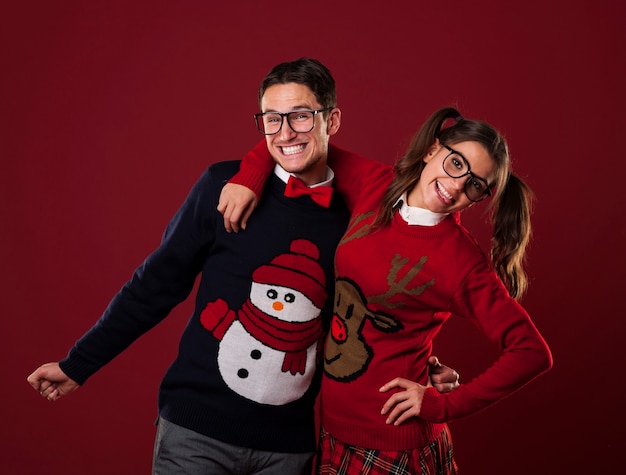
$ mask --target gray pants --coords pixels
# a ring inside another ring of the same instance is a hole
[[[153,475],[187,474],[192,475],[249,475],[253,474],[274,475],[311,475],[312,468],[313,453],[279,453],[250,449],[227,444],[182,427],[160,418],[155,443],[153,461]]]

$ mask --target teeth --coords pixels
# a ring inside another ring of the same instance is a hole
[[[302,144],[298,145],[290,146],[286,147],[282,147],[283,154],[288,155],[289,155],[301,152],[304,150],[304,146],[305,145]]]
[[[439,191],[443,196],[449,200],[451,200],[453,199],[452,195],[450,195],[437,181],[437,187]]]

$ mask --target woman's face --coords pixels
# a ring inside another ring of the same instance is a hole
[[[473,203],[467,196],[465,192],[465,186],[471,175],[466,175],[459,178],[453,178],[444,170],[443,165],[444,160],[451,152],[437,140],[431,148],[424,159],[426,165],[422,172],[420,179],[408,196],[409,206],[415,206],[438,213],[450,213],[463,210]],[[486,150],[480,143],[472,141],[467,141],[447,145],[465,159],[473,176],[486,180],[489,185],[493,184],[496,174],[496,163],[488,154]]]

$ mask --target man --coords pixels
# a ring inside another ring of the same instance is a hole
[[[319,387],[319,348],[332,313],[333,259],[335,248],[347,225],[349,214],[342,200],[332,194],[332,172],[327,166],[329,138],[339,131],[342,112],[336,107],[335,84],[329,70],[316,60],[302,59],[276,66],[262,82],[259,93],[260,114],[256,116],[258,130],[264,134],[277,167],[243,233],[229,233],[223,226],[224,219],[217,209],[222,186],[238,171],[238,161],[216,163],[207,169],[167,227],[162,243],[144,262],[111,302],[100,319],[75,345],[64,360],[39,367],[28,379],[31,385],[50,401],[70,393],[162,319],[190,294],[197,275],[201,274],[195,309],[182,336],[178,356],[166,372],[159,391],[159,419],[153,466],[153,473],[266,473],[289,474],[310,473],[315,444],[314,403]],[[436,371],[447,374],[448,386],[456,385],[456,374],[440,366]]]

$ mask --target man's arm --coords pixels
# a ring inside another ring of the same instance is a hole
[[[205,210],[213,208],[217,202],[217,191],[223,181],[222,177],[213,178],[208,170],[194,186],[183,204],[168,224],[160,245],[135,271],[132,277],[113,298],[98,321],[77,341],[63,360],[41,366],[26,379],[44,397],[53,400],[70,393],[144,334],[165,318],[173,308],[185,299],[192,291],[197,275],[201,272],[212,238],[211,230],[215,228],[219,215],[214,212],[209,214]]]

